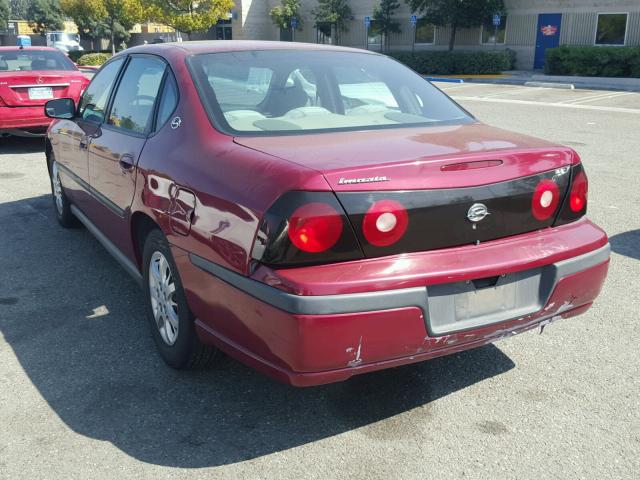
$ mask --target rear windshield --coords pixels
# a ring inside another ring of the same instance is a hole
[[[75,70],[74,64],[65,55],[60,52],[52,51],[39,51],[17,50],[15,51],[8,51],[0,52],[0,72],[5,71],[42,71],[55,70],[59,71],[70,70]]]
[[[383,56],[363,53],[319,51],[254,51],[202,54],[189,58],[189,66],[206,108],[218,128],[231,134],[258,135],[290,134],[308,132],[363,130],[412,126],[466,123],[474,121],[469,115],[435,87],[414,72],[395,61]]]

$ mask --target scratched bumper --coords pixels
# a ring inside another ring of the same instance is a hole
[[[236,276],[226,277],[219,270],[207,271],[207,264],[187,255],[180,257],[180,269],[194,269],[190,273],[202,276],[198,283],[208,285],[208,293],[197,295],[188,291],[189,301],[199,319],[196,324],[202,341],[216,345],[233,356],[279,380],[298,386],[308,386],[343,380],[357,374],[425,360],[480,346],[558,319],[577,315],[587,310],[598,295],[607,274],[609,259],[609,244],[595,250],[545,266],[549,273],[539,305],[532,311],[506,318],[493,317],[484,323],[452,331],[434,332],[429,305],[429,287],[422,287],[418,296],[415,288],[395,290],[396,296],[386,296],[388,292],[375,292],[370,295],[356,294],[307,297],[287,294],[275,288],[253,290],[253,283],[231,285]],[[224,298],[224,305],[212,310],[208,298]],[[380,308],[379,296],[389,303],[387,308]]]

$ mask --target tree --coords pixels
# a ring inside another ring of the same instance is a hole
[[[117,40],[126,41],[130,37],[128,32],[135,24],[145,20],[145,10],[140,0],[102,0],[104,8],[104,15],[101,20],[107,27],[111,42],[112,53],[115,54]]]
[[[151,0],[153,5],[152,16],[158,21],[170,26],[181,32],[186,33],[189,40],[194,32],[200,32],[208,30],[217,23],[220,19],[228,17],[234,4],[232,0],[202,0],[198,1],[188,0]]]
[[[373,15],[373,31],[381,35],[381,47],[384,46],[385,51],[389,51],[390,43],[390,33],[400,33],[400,23],[394,20],[393,16],[395,12],[400,6],[399,0],[381,0],[379,4],[374,8]]]
[[[506,9],[502,0],[406,0],[413,11],[423,14],[427,17],[430,23],[439,26],[450,26],[451,32],[449,43],[449,50],[454,50],[456,34],[458,28],[470,28],[480,26],[486,18],[497,12],[502,12]]]
[[[333,25],[336,30],[336,43],[339,43],[340,32],[348,31],[348,22],[353,19],[353,13],[346,0],[318,0],[318,4],[316,8],[311,11],[314,18],[316,28],[322,29],[325,24]]]
[[[60,0],[60,5],[63,13],[72,19],[77,26],[81,37],[90,38],[92,50],[95,50],[95,41],[105,36],[111,36],[107,26],[103,21],[107,14],[102,0]]]
[[[32,24],[34,33],[38,33],[42,35],[47,31],[60,30],[64,28],[64,18],[58,0],[32,0],[27,10],[26,20]]]
[[[281,5],[272,8],[269,14],[274,24],[282,30],[292,29],[291,22],[293,18],[297,18],[298,25],[296,29],[302,30],[301,28],[303,21],[300,16],[301,0],[281,0]]]
[[[8,0],[0,0],[0,30],[6,30],[10,14],[10,9]]]
[[[27,17],[28,8],[30,4],[30,0],[10,0],[9,4],[10,6],[10,19],[25,20]]]

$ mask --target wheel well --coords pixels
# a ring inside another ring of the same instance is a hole
[[[161,230],[157,223],[150,217],[146,214],[141,212],[135,212],[132,217],[131,224],[131,233],[136,261],[138,267],[141,268],[142,264],[142,258],[145,239],[150,232],[155,229]]]

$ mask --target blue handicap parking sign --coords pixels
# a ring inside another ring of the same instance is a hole
[[[294,29],[296,29],[298,25],[298,21],[296,17],[292,17],[294,18],[291,18],[291,27]]]
[[[494,14],[493,17],[493,25],[495,26],[499,26],[501,23],[501,18],[500,14]]]
[[[369,16],[365,16],[364,19],[365,27],[369,28],[371,24],[371,17]]]
[[[411,23],[414,27],[418,24],[417,23],[418,20],[416,15],[412,15],[411,18]]]

